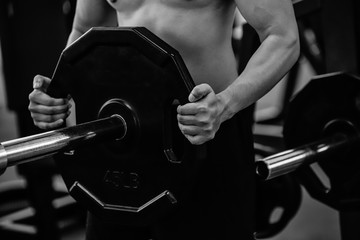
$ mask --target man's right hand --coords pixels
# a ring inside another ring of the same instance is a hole
[[[48,78],[40,75],[34,76],[33,85],[34,90],[29,94],[29,98],[30,102],[28,108],[30,112],[33,119],[35,125],[40,128],[45,130],[49,129],[53,129],[59,127],[63,124],[65,119],[70,115],[71,104],[69,103],[70,97],[66,98],[53,98],[46,94],[49,85],[52,80]]]

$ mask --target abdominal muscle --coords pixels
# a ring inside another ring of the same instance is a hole
[[[219,1],[225,0],[173,0],[119,0],[114,3],[110,3],[117,11],[118,22],[119,26],[142,26],[147,28],[174,48],[179,51],[195,83],[195,84],[206,83],[210,85],[216,93],[222,91],[232,82],[236,79],[237,75],[236,61],[231,44],[232,27],[234,8],[229,4],[219,6]]]

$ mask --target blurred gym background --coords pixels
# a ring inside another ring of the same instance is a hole
[[[335,0],[297,0],[293,1],[298,19],[302,42],[302,55],[293,70],[270,92],[257,102],[254,117],[255,121],[254,128],[255,140],[268,147],[269,152],[283,150],[282,133],[282,120],[289,100],[316,75],[339,71],[358,73],[360,64],[358,44],[360,35],[359,19],[356,14],[360,8],[356,0],[339,1]],[[2,52],[0,56],[0,142],[30,134],[23,129],[25,119],[23,113],[27,114],[27,96],[32,87],[32,73],[39,73],[38,69],[49,75],[55,66],[57,59],[65,43],[71,22],[75,1],[52,1],[40,0],[19,6],[18,1],[2,0],[0,16]],[[2,239],[32,239],[37,229],[34,225],[35,208],[30,204],[26,188],[29,175],[26,171],[35,171],[35,175],[42,169],[50,169],[51,175],[38,180],[46,185],[50,183],[54,199],[51,203],[55,209],[51,209],[45,213],[56,222],[55,232],[49,231],[53,226],[45,225],[49,230],[44,232],[43,239],[84,240],[84,211],[67,195],[65,186],[55,167],[41,164],[25,169],[20,175],[17,168],[11,167],[0,177],[0,235]],[[301,189],[302,196],[300,206],[295,215],[280,232],[268,238],[262,238],[268,240],[341,240],[341,234],[339,213],[310,197],[305,190]],[[256,46],[257,41],[253,31],[239,15],[234,26],[234,47],[239,53],[239,70],[243,65]],[[46,66],[39,66],[31,60],[31,54],[47,54],[43,49],[53,49],[52,57],[45,58]],[[56,33],[48,33],[44,15],[41,19],[34,17],[43,13],[48,8],[47,24],[59,26]],[[55,45],[49,45],[51,34],[57,39]],[[17,19],[17,11],[24,11],[23,19]],[[24,42],[31,34],[35,34],[31,42]],[[27,76],[26,82],[15,78]],[[28,16],[30,7],[34,9],[33,15]],[[42,198],[49,189],[45,189],[40,194]],[[9,189],[14,191],[3,197]],[[281,213],[273,215],[274,221]],[[33,28],[26,30],[23,25]],[[51,239],[48,234],[55,234]],[[14,49],[20,46],[25,49]],[[42,37],[47,41],[41,42]],[[21,93],[26,96],[18,97]],[[6,25],[2,21],[9,21]],[[3,64],[7,60],[9,65]],[[11,70],[5,70],[5,66]],[[39,224],[43,224],[40,219]]]

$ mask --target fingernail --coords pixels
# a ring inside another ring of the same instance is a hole
[[[40,88],[41,87],[41,83],[39,79],[35,79],[33,83],[33,88],[36,89]]]

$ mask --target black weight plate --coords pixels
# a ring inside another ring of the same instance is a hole
[[[257,178],[256,193],[256,239],[261,239],[273,237],[282,232],[295,216],[300,207],[302,199],[302,190],[300,184],[289,174],[288,174],[266,181]]]
[[[52,96],[61,97],[71,94],[76,104],[76,115],[77,123],[89,122],[100,117],[115,114],[122,115],[127,123],[128,129],[126,137],[119,141],[111,141],[75,150],[73,155],[69,154],[55,157],[70,193],[77,201],[86,205],[89,210],[101,217],[116,218],[117,222],[122,220],[127,224],[145,224],[172,208],[182,193],[181,180],[184,174],[183,162],[187,155],[201,147],[192,146],[182,135],[177,126],[174,102],[186,103],[188,95],[194,86],[192,79],[181,57],[177,51],[146,29],[141,27],[133,28],[92,28],[63,52],[60,58],[48,91]]]
[[[317,76],[297,94],[291,102],[284,126],[284,136],[285,142],[288,148],[292,148],[321,139],[325,134],[324,130],[326,125],[334,120],[340,120],[349,122],[353,127],[353,133],[358,134],[360,119],[360,79],[350,74],[338,73]],[[319,172],[314,171],[310,166],[304,166],[295,173],[311,196],[323,203],[338,210],[347,210],[360,209],[360,173],[359,148],[350,146],[347,150],[340,151],[332,156],[325,159],[318,159],[319,166],[330,182],[330,186],[323,184],[324,178],[319,176]],[[345,127],[342,131],[346,132]],[[328,131],[325,135],[329,135]]]

